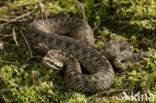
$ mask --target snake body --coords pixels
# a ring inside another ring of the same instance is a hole
[[[43,51],[46,56],[43,58],[43,62],[51,67],[52,67],[53,64],[58,63],[62,63],[67,66],[66,67],[64,78],[66,82],[71,88],[87,93],[93,93],[105,91],[107,89],[113,84],[115,74],[112,65],[113,64],[118,68],[122,67],[121,61],[126,60],[131,60],[134,54],[132,49],[127,42],[126,42],[119,40],[115,40],[108,43],[105,46],[97,48],[94,47],[94,37],[93,32],[89,25],[82,20],[78,18],[70,17],[66,15],[58,15],[55,17],[50,19],[44,20],[39,20],[32,23],[28,26],[27,32],[25,35],[31,47]],[[64,36],[57,34],[67,34],[65,33],[70,33],[72,38]],[[83,67],[87,72],[88,70],[89,74],[86,74],[82,72],[81,67]],[[145,54],[140,54],[145,56],[148,53],[143,53]],[[139,57],[140,53],[139,55],[135,55],[135,57]],[[114,62],[111,65],[110,61]]]

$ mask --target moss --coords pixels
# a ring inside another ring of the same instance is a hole
[[[17,47],[13,38],[5,43],[5,49],[1,55],[0,53],[0,59],[13,62],[8,64],[9,63],[0,62],[1,69],[0,70],[0,74],[8,84],[8,88],[0,81],[0,101],[6,103],[10,102],[17,103],[15,102],[37,103],[43,101],[50,103],[54,102],[69,103],[82,103],[97,102],[106,103],[111,102],[113,103],[126,102],[126,100],[123,100],[123,91],[128,92],[134,91],[135,93],[139,92],[143,94],[154,94],[154,100],[156,100],[156,60],[156,56],[151,56],[137,63],[126,66],[121,73],[116,72],[115,81],[112,87],[107,91],[103,93],[89,96],[71,89],[65,84],[63,80],[63,76],[61,72],[52,70],[53,69],[48,68],[39,61],[35,60],[35,61],[26,62],[26,60],[30,54],[20,33],[22,27],[15,23],[12,23],[4,26],[4,34],[12,34],[12,29],[14,26],[16,33],[17,37],[18,47]],[[69,1],[61,0],[56,1],[50,0],[52,1],[45,1],[43,2],[49,11],[56,13],[62,12],[66,12],[72,16],[76,16],[82,18],[81,14],[77,8],[83,6],[85,11],[86,16],[90,25],[93,28],[98,25],[99,25],[95,32],[95,37],[102,36],[102,39],[96,39],[96,46],[102,46],[107,42],[113,39],[121,39],[129,42],[134,48],[134,52],[142,52],[143,50],[150,51],[155,51],[156,33],[156,23],[155,19],[156,17],[155,13],[156,9],[156,2],[153,0],[126,0],[128,1],[122,0],[82,0],[81,4],[74,0],[67,0]],[[18,7],[10,10],[6,9],[0,9],[0,12],[2,15],[11,12],[11,15],[17,15],[15,13],[22,10],[33,10],[38,8],[37,4],[34,4],[23,7]],[[22,0],[13,2],[9,1],[3,2],[3,6],[9,6],[36,1],[34,0]],[[38,12],[36,12],[29,18],[35,18]],[[29,66],[25,68],[22,67],[28,63],[29,63]],[[27,23],[26,21],[24,25]]]

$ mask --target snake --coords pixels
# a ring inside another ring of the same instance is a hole
[[[132,48],[126,41],[120,40],[113,40],[107,43],[101,47],[96,47],[94,41],[94,34],[91,28],[88,23],[81,19],[76,17],[71,17],[64,13],[60,13],[55,16],[51,18],[43,20],[38,20],[33,22],[29,24],[26,31],[25,36],[31,49],[35,52],[35,51],[40,52],[44,55],[43,58],[43,63],[47,65],[51,68],[59,68],[60,71],[65,66],[64,79],[66,84],[75,90],[80,91],[86,93],[96,93],[105,91],[113,85],[114,81],[115,73],[114,68],[119,69],[127,63],[132,62],[139,60],[144,57],[148,56],[148,53],[145,52],[141,53],[134,53]]]

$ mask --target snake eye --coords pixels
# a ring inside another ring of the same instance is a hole
[[[46,62],[49,66],[54,64],[54,62],[48,59],[47,58]]]

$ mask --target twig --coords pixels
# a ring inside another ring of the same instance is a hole
[[[0,15],[0,18],[7,18],[15,17],[17,16],[11,15]],[[4,19],[2,19],[2,20],[3,20]]]
[[[95,39],[104,39],[104,36],[96,36]]]
[[[12,37],[14,35],[7,35],[3,34],[5,35],[1,37],[0,40],[1,40],[8,37]]]
[[[100,23],[93,28],[93,32],[99,27],[101,23]]]
[[[90,96],[96,96],[94,95],[102,96],[103,94],[115,92],[127,91],[129,89],[123,89],[115,90],[117,89],[113,89],[111,90],[107,90],[109,91],[101,92]]]
[[[0,25],[0,37],[2,34],[2,30],[3,32],[4,26],[3,25]]]
[[[7,82],[3,79],[2,75],[0,75],[0,79],[5,86],[8,87],[8,86]]]
[[[27,68],[30,64],[31,65],[29,62],[30,60],[37,59],[41,59],[41,57],[39,56],[35,56],[31,57],[28,57],[27,59],[21,67],[23,69]]]
[[[1,7],[0,10],[5,9],[10,9],[20,7],[30,5],[35,4],[39,2],[43,2],[45,0],[36,0],[38,1],[28,3],[24,3],[16,5],[9,6]]]
[[[17,46],[18,46],[18,43],[16,37],[15,29],[13,27],[13,37]]]
[[[41,100],[43,103],[46,103],[46,101],[39,95],[37,90],[36,87],[35,82],[34,73],[32,73],[33,85],[37,95]]]
[[[0,18],[0,21],[9,22],[22,22],[28,20],[28,19],[19,20],[11,19],[12,20]]]
[[[85,15],[84,10],[78,7],[78,8],[81,13],[83,17],[83,19],[87,24],[88,22],[88,21]]]
[[[3,50],[4,48],[4,44],[1,40],[0,42],[0,50]]]
[[[0,60],[0,62],[2,62],[10,64],[16,64],[16,62],[12,62],[3,60]]]
[[[15,15],[27,12],[33,9],[27,9],[25,10],[17,11],[13,13],[7,12],[9,13],[7,13],[8,15],[6,16],[10,15],[8,16],[13,16],[13,14]]]
[[[7,22],[2,24],[2,25],[6,25],[12,22],[16,22],[18,18],[19,19],[23,17],[27,16],[35,12],[37,10],[33,10],[33,11],[27,13],[23,15],[22,15],[10,20],[10,21]]]
[[[84,11],[84,8],[83,5],[77,0],[77,3],[79,6],[77,6],[78,9],[81,13],[83,17],[83,20],[87,23],[88,23],[88,21]],[[80,6],[80,7],[79,7]]]
[[[46,20],[47,19],[49,15],[49,11],[45,6],[43,3],[39,2],[38,5],[41,15],[44,19],[44,16]]]
[[[34,21],[36,21],[40,13],[40,11],[37,11],[37,13],[34,19]]]
[[[32,51],[27,40],[24,35],[22,31],[20,31],[22,36],[23,36],[23,37],[28,48],[30,53],[31,59],[33,56]]]
[[[147,42],[142,41],[138,40],[135,40],[133,41],[141,44],[148,45],[150,44]]]

